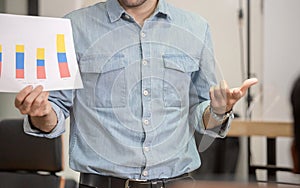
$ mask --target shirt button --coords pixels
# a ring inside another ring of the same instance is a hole
[[[149,125],[149,120],[146,119],[142,122],[146,125]]]
[[[142,61],[143,65],[147,65],[149,63],[145,60]]]
[[[148,96],[149,94],[150,93],[146,90],[144,90],[143,93],[144,96]]]
[[[143,39],[146,35],[144,32],[141,32],[141,36]]]
[[[150,150],[150,148],[148,147],[144,147],[144,151],[147,152],[151,151]]]
[[[142,175],[146,177],[147,175],[148,177],[148,171],[144,170],[142,173]]]
[[[130,20],[130,16],[126,14],[124,15],[125,19]]]

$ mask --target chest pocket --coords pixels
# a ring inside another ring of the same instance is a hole
[[[198,61],[186,55],[163,55],[164,67],[164,74],[163,93],[164,103],[166,107],[180,107],[184,105],[188,105],[189,99],[189,92],[191,81],[191,76],[192,72],[199,71],[199,66]]]
[[[83,94],[85,95],[86,102],[88,106],[99,108],[111,108],[115,107],[117,108],[126,106],[126,95],[127,91],[126,84],[125,71],[126,63],[124,55],[120,54],[114,56],[110,58],[105,56],[101,54],[102,55],[95,55],[87,57],[82,58],[79,65],[81,71],[84,88]]]

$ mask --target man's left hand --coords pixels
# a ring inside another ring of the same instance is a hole
[[[239,87],[230,89],[227,84],[225,80],[221,81],[219,85],[214,86],[210,88],[211,107],[214,113],[219,114],[223,114],[226,112],[230,111],[236,103],[240,99],[245,95],[249,87],[250,87],[258,82],[259,81],[255,78],[251,78],[244,81],[243,84]]]

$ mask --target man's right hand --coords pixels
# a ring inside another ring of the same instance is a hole
[[[56,114],[53,110],[51,104],[48,100],[49,94],[49,92],[45,91],[43,91],[43,87],[38,85],[35,89],[31,86],[27,86],[18,93],[15,99],[15,107],[19,110],[21,114],[25,115],[29,115],[30,120],[33,126],[45,132],[50,132],[55,127],[57,123],[57,119]]]

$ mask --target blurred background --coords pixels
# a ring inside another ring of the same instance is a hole
[[[211,28],[218,68],[217,72],[219,80],[225,79],[231,88],[238,86],[248,77],[255,77],[259,78],[259,84],[251,89],[250,96],[252,100],[243,100],[239,102],[234,111],[238,114],[240,119],[249,119],[261,121],[276,121],[291,122],[291,114],[289,100],[292,83],[300,72],[300,10],[300,0],[196,0],[166,0],[176,6],[196,13],[207,19],[210,24]],[[70,11],[91,5],[101,1],[93,0],[0,0],[0,12],[4,13],[24,15],[34,15],[52,17],[61,17]],[[268,162],[266,153],[267,141],[265,137],[259,136],[254,136],[249,139],[245,137],[238,138],[240,147],[238,153],[238,159],[234,175],[236,179],[243,181],[248,179],[248,144],[250,144],[251,158],[251,164],[264,165]],[[290,152],[291,138],[278,137],[276,141],[276,165],[289,168],[292,166]],[[14,107],[14,94],[0,93],[0,119],[21,117]],[[68,168],[68,130],[64,135],[65,159],[66,167],[62,175],[78,180],[79,174]],[[300,183],[300,177],[290,172],[277,172],[277,181]],[[257,178],[263,180],[267,178],[266,170],[256,170]]]

